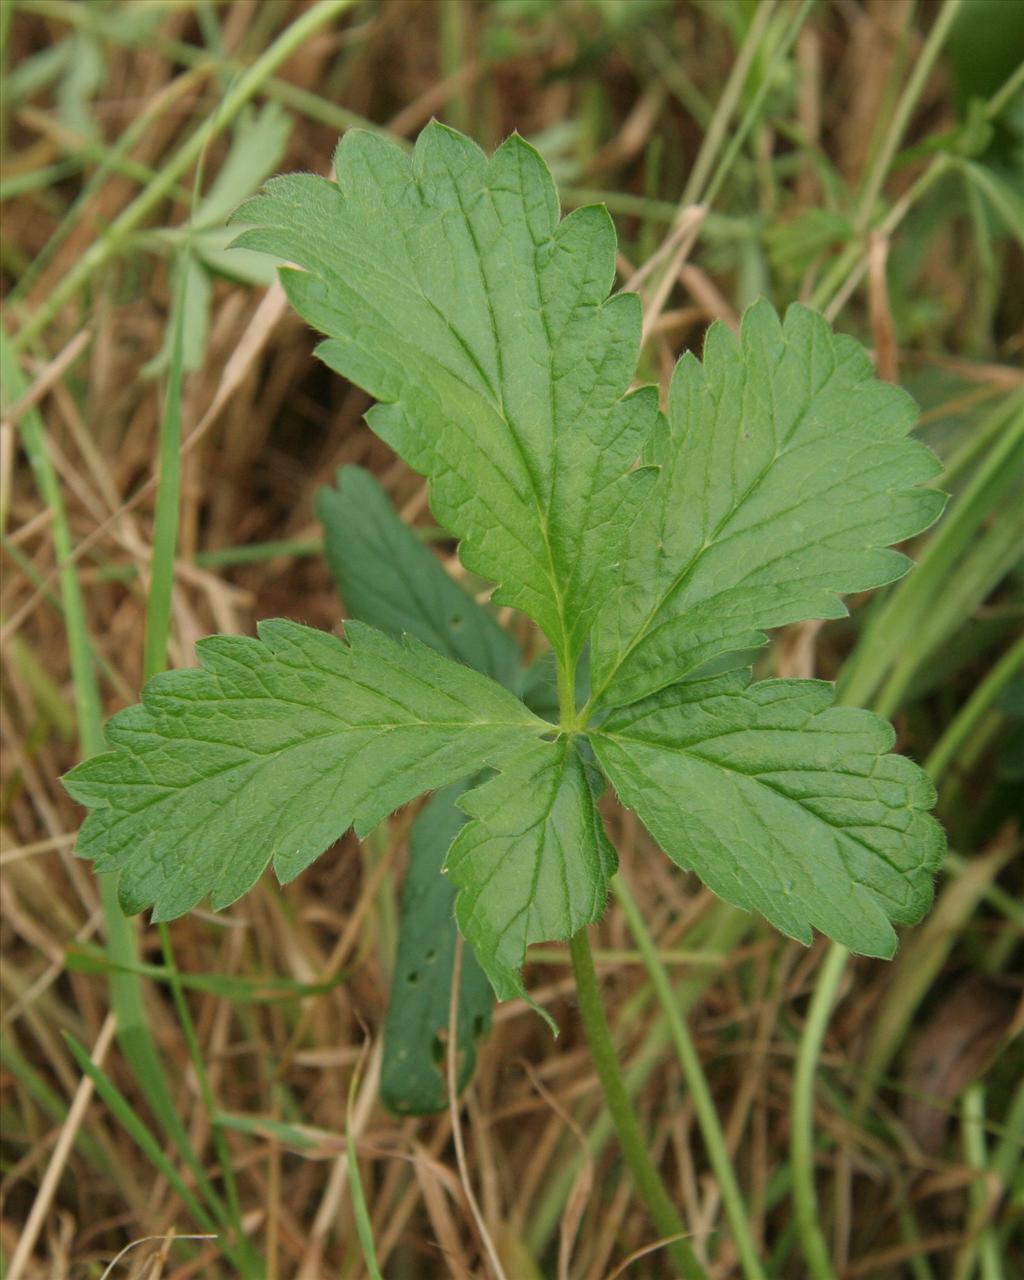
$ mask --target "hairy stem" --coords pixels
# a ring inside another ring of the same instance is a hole
[[[559,712],[560,728],[566,732],[573,732],[577,727],[579,720],[576,704],[575,687],[575,663],[566,660],[560,651],[557,657],[557,684],[559,700]]]
[[[625,1159],[637,1188],[649,1211],[653,1223],[663,1237],[677,1237],[667,1247],[674,1263],[685,1280],[707,1280],[706,1273],[685,1237],[685,1229],[669,1194],[648,1153],[647,1143],[631,1105],[620,1070],[601,998],[586,928],[582,928],[570,939],[570,945],[581,1016],[597,1072]]]

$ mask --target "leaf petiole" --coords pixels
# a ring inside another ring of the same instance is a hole
[[[637,1188],[649,1211],[655,1226],[662,1235],[674,1238],[666,1247],[681,1276],[688,1280],[707,1280],[707,1275],[686,1238],[686,1231],[669,1194],[648,1152],[648,1146],[632,1106],[619,1066],[602,1001],[586,927],[573,934],[569,944],[578,995],[580,1013],[596,1069],[623,1153]]]

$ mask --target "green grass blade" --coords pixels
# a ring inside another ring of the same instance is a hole
[[[928,610],[926,627],[900,653],[887,679],[874,700],[874,708],[883,716],[892,717],[904,703],[920,673],[924,672],[948,640],[957,632],[1020,561],[1024,544],[1024,506],[1000,509],[991,518],[983,533],[957,565],[956,571],[944,584],[945,590],[935,595]]]
[[[181,434],[185,301],[184,294],[188,259],[186,250],[178,265],[169,374],[159,441],[159,476],[155,508],[150,585],[147,599],[143,670],[145,680],[165,668],[168,645],[179,517],[182,466],[181,457]]]
[[[57,1125],[62,1125],[67,1117],[68,1107],[63,1097],[53,1089],[44,1077],[25,1056],[8,1035],[0,1035],[0,1063],[6,1073],[13,1077],[40,1109],[46,1115]],[[83,1127],[76,1133],[75,1144],[84,1157],[89,1160],[98,1172],[106,1176],[110,1174],[110,1164],[105,1153],[90,1133]]]
[[[831,944],[817,978],[797,1056],[792,1095],[791,1134],[790,1150],[797,1231],[810,1273],[815,1280],[836,1280],[828,1245],[820,1224],[815,1183],[814,1140],[814,1101],[820,1051],[850,953],[839,944]]]
[[[117,875],[97,875],[104,916],[107,953],[111,968],[110,982],[111,1006],[118,1019],[118,1043],[152,1113],[178,1149],[212,1208],[221,1210],[220,1200],[195,1156],[174,1102],[150,1028],[139,975],[132,970],[138,959],[135,928],[121,909],[117,893]],[[85,603],[73,557],[74,548],[59,481],[47,448],[42,420],[35,408],[26,411],[20,422],[22,441],[43,500],[51,512],[54,544],[71,665],[81,756],[85,759],[105,749],[102,707],[86,619]],[[12,345],[5,334],[0,334],[0,369],[6,394],[16,398],[22,391],[22,379]]]
[[[963,0],[945,0],[921,50],[915,59],[904,90],[889,122],[884,139],[871,164],[865,179],[857,211],[857,223],[860,230],[865,231],[871,223],[877,202],[897,151],[928,78],[947,38]]]
[[[47,298],[46,302],[22,325],[17,342],[19,348],[27,347],[46,328],[61,309],[96,272],[118,252],[125,236],[145,220],[198,160],[209,141],[232,122],[244,105],[260,91],[276,69],[317,31],[354,4],[356,0],[319,0],[291,23],[241,76],[226,96],[214,119],[197,127],[160,171],[156,177],[112,223],[104,236],[95,241]]]
[[[150,579],[146,605],[143,675],[147,679],[166,668],[179,524],[182,473],[181,450],[182,399],[184,368],[184,332],[189,258],[187,247],[179,260],[175,283],[169,370],[159,443],[159,469],[156,497]],[[238,1253],[241,1275],[256,1276],[263,1271],[242,1226],[242,1213],[230,1151],[223,1131],[216,1122],[217,1111],[199,1039],[179,977],[168,926],[162,923],[159,928],[171,993],[203,1103],[209,1119],[227,1201],[226,1211]]]
[[[377,1261],[375,1242],[360,1171],[353,1129],[353,1115],[360,1074],[358,1068],[353,1073],[349,1086],[345,1135],[348,1164],[349,1185],[357,1234],[367,1272],[372,1280],[384,1280]]]
[[[216,974],[171,972],[166,965],[137,963],[130,966],[127,971],[156,981],[168,983],[175,982],[183,988],[241,1004],[275,1003],[328,993],[345,980],[348,974],[344,971],[325,982],[302,982],[288,978],[272,977],[239,978]],[[69,971],[88,974],[108,974],[113,970],[109,958],[97,949],[81,944],[66,951],[66,965]]]
[[[792,15],[767,64],[762,71],[760,83],[730,140],[703,195],[703,202],[710,205],[716,198],[723,184],[733,168],[741,147],[753,127],[761,117],[767,98],[783,69],[785,61],[817,0],[803,0],[802,4]]]
[[[1007,685],[1024,667],[1024,636],[1007,651],[975,689],[971,697],[948,726],[925,762],[924,769],[934,781],[939,781],[983,716],[988,712]]]
[[[104,749],[102,704],[89,639],[84,598],[73,559],[74,545],[57,475],[47,449],[43,424],[37,409],[27,410],[20,422],[21,437],[41,495],[50,512],[72,674],[81,756],[86,759]],[[112,968],[110,984],[112,1007],[118,1018],[118,1039],[126,1059],[154,1113],[184,1153],[190,1151],[187,1136],[177,1114],[149,1026],[139,977],[131,969],[138,959],[134,927],[122,912],[117,897],[117,876],[97,876],[103,906],[107,952]],[[21,375],[7,334],[0,334],[0,357],[5,391],[14,398],[23,390]]]
[[[955,565],[966,553],[983,523],[1018,482],[1024,455],[1024,399],[1016,396],[998,437],[954,499],[944,519],[929,538],[912,574],[903,580],[874,611],[838,682],[838,700],[848,705],[870,705],[890,669],[910,643],[926,631],[930,641],[935,641],[933,609],[943,598]]]
[[[746,1280],[764,1280],[765,1274],[749,1224],[749,1215],[728,1150],[725,1137],[712,1094],[695,1045],[679,1007],[665,966],[660,958],[654,941],[644,921],[642,913],[621,873],[613,880],[613,890],[643,957],[646,970],[661,1004],[679,1063],[689,1091],[711,1165],[717,1179],[725,1211]]]
[[[135,1143],[146,1158],[174,1189],[197,1223],[207,1231],[217,1232],[218,1224],[195,1197],[175,1167],[167,1158],[159,1142],[143,1122],[125,1096],[121,1093],[102,1069],[92,1062],[87,1050],[69,1033],[65,1033],[65,1040],[81,1071],[92,1080],[98,1094],[110,1110],[121,1127]]]

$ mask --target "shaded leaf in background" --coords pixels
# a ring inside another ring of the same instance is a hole
[[[513,689],[519,682],[519,652],[511,636],[451,578],[438,559],[397,515],[380,483],[365,469],[350,466],[339,469],[336,486],[318,490],[315,508],[324,528],[326,556],[348,614],[396,637],[411,634],[449,658],[466,663]],[[447,1029],[456,934],[454,885],[440,872],[449,846],[467,817],[454,803],[467,786],[459,782],[436,794],[415,818],[410,832],[408,871],[400,902],[398,949],[385,1025],[381,1082],[381,1098],[393,1112],[415,1114],[441,1110],[446,1104],[443,1057],[438,1058],[438,1034]],[[493,994],[469,943],[464,950],[459,1006],[460,1088],[470,1079],[475,1059],[475,1037],[489,1027]]]
[[[242,200],[248,198],[278,165],[285,153],[293,125],[292,117],[275,102],[269,101],[258,110],[249,110],[241,114],[233,129],[231,146],[223,164],[219,168],[207,192],[198,203],[192,218],[193,228],[200,229],[222,225]]]
[[[339,469],[336,488],[323,487],[316,496],[316,511],[325,529],[325,554],[349,615],[397,637],[409,633],[444,655],[488,675],[511,689],[515,688],[521,658],[513,637],[446,572],[438,558],[394,512],[385,491],[368,471],[354,465]]]
[[[291,880],[352,826],[361,837],[396,808],[423,793],[495,763],[549,727],[491,679],[444,658],[411,637],[400,643],[359,622],[348,623],[346,640],[294,623],[275,619],[259,626],[260,639],[220,635],[197,644],[201,668],[163,673],[146,683],[142,703],[116,714],[106,728],[111,751],[80,763],[64,780],[70,794],[93,809],[78,835],[77,854],[94,859],[98,870],[120,871],[119,892],[126,912],[154,906],[154,918],[163,921],[184,913],[209,894],[215,909],[231,904],[250,888],[271,860],[281,881]]]
[[[92,34],[82,31],[73,31],[62,40],[42,49],[22,61],[9,72],[5,69],[5,106],[8,111],[23,104],[44,89],[52,87],[61,123],[76,136],[83,136],[88,143],[100,142],[101,134],[93,113],[94,99],[103,82],[106,68],[103,46]]]
[[[1024,45],[1024,6],[999,0],[968,0],[962,6],[949,37],[948,52],[960,113],[964,116],[972,100],[985,100],[999,90],[1019,66]]]
[[[445,1056],[456,934],[453,910],[455,893],[448,877],[441,874],[446,853],[467,817],[455,804],[469,784],[460,782],[438,791],[415,818],[409,837],[409,865],[401,896],[398,946],[385,1026],[380,1090],[384,1105],[397,1114],[422,1114],[442,1110],[447,1104]],[[468,943],[464,950],[458,1011],[459,1090],[470,1080],[475,1063],[475,1039],[490,1027],[493,992]]]

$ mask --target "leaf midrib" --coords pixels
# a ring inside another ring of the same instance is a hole
[[[801,798],[792,795],[774,784],[761,774],[748,772],[724,761],[707,758],[686,746],[671,744],[599,730],[593,735],[626,745],[627,753],[629,744],[686,756],[703,764],[751,781],[783,800],[796,806],[838,838],[844,838],[857,845],[870,855],[883,861],[905,879],[913,870],[919,870],[927,864],[921,862],[909,870],[896,865],[885,852],[869,845],[845,827],[836,827],[805,804]],[[866,776],[836,767],[832,772],[861,779]],[[820,770],[790,765],[787,772],[821,772]],[[744,729],[728,731],[715,737],[723,737],[735,732],[749,732]],[[908,804],[899,808],[914,812],[916,807]],[[886,811],[893,811],[893,807],[885,804]]]
[[[843,366],[836,363],[833,347],[833,361],[827,379],[812,393],[808,393],[806,403],[791,425],[781,448],[777,446],[771,457],[716,525],[710,536],[706,535],[701,545],[658,598],[639,629],[619,656],[601,685],[592,693],[583,714],[584,721],[598,705],[626,661],[648,635],[653,621],[669,601],[693,574],[705,553],[717,543],[723,530],[748,501],[783,456],[790,450],[797,435],[813,406],[815,397],[819,395]],[[784,334],[782,344],[772,372],[780,365],[791,347]],[[749,374],[744,366],[744,389],[749,384]],[[704,374],[703,389],[711,394]],[[774,383],[769,376],[769,390],[774,394]],[[675,433],[670,431],[670,442],[674,443]],[[773,421],[777,416],[773,403],[772,412]],[[652,688],[645,693],[657,692]],[[717,416],[717,401],[714,410]]]
[[[505,394],[505,366],[498,322],[492,301],[491,283],[472,220],[464,204],[462,192],[455,177],[449,172],[455,193],[472,245],[481,281],[496,354],[499,385],[498,410],[507,427],[529,483],[538,523],[548,560],[547,575],[561,634],[557,645],[561,657],[565,657],[568,646],[568,631],[564,599],[556,570],[550,532],[549,517],[529,455],[507,409]],[[548,350],[548,391],[550,419],[554,436],[555,420],[551,371],[552,347],[544,307],[539,307]],[[498,223],[502,222],[491,188],[485,180],[479,194],[489,199]],[[533,266],[535,275],[539,277],[540,267],[537,261],[537,243],[533,240]],[[556,472],[556,450],[552,446],[551,457],[553,486]]]

